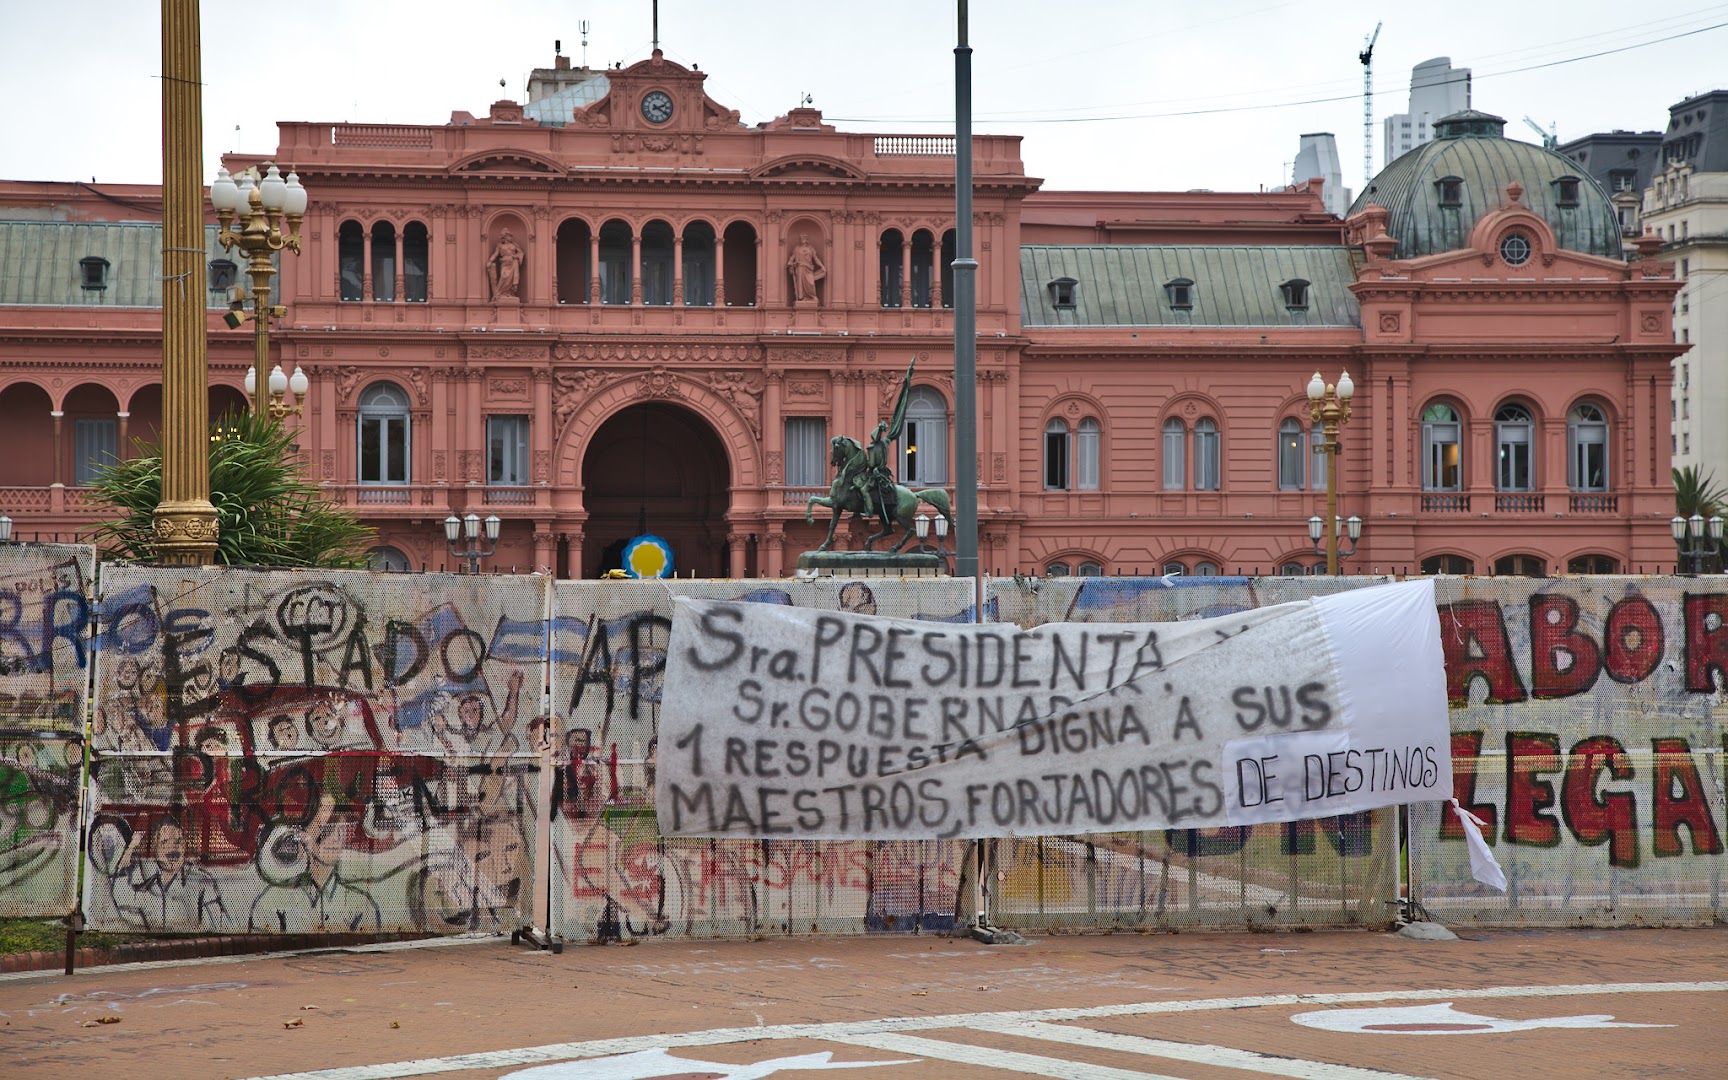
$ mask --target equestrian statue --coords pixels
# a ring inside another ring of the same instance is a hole
[[[826,538],[816,550],[824,553],[830,548],[843,513],[850,512],[855,518],[880,519],[882,529],[865,539],[864,550],[871,551],[875,542],[890,536],[897,525],[905,531],[891,552],[898,553],[915,537],[916,516],[920,504],[927,504],[939,511],[953,533],[954,521],[949,496],[942,488],[911,489],[896,482],[890,464],[890,445],[902,435],[911,387],[915,358],[908,366],[891,420],[879,422],[867,446],[848,436],[836,435],[830,441],[830,464],[837,470],[828,496],[812,496],[807,505],[806,523],[814,523],[814,508],[819,505],[833,510]]]

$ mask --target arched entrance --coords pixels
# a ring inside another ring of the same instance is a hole
[[[729,458],[721,439],[702,417],[677,406],[656,402],[627,407],[603,423],[590,441],[582,465],[583,504],[588,515],[583,538],[582,576],[593,577],[619,565],[624,543],[644,530],[664,538],[673,547],[676,571],[680,576],[721,577],[727,574],[726,527],[730,482]]]

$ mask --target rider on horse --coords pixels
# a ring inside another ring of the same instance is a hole
[[[893,525],[893,509],[896,503],[895,480],[888,463],[889,424],[885,421],[877,425],[866,451],[864,465],[854,481],[866,504],[876,507],[885,529]]]

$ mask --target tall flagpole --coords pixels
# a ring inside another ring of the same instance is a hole
[[[977,474],[976,343],[976,261],[973,257],[973,221],[971,109],[971,49],[968,43],[968,0],[958,0],[958,32],[955,52],[956,112],[956,257],[954,261],[954,330],[956,454],[956,574],[975,581],[975,621],[982,621],[982,583],[978,547]]]

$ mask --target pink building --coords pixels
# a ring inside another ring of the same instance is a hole
[[[953,138],[840,133],[807,108],[751,128],[703,91],[704,75],[656,56],[624,70],[541,69],[528,104],[504,101],[441,126],[282,123],[275,161],[294,168],[311,193],[302,254],[280,259],[284,318],[271,335],[275,359],[313,379],[299,438],[316,478],[379,529],[382,563],[447,564],[440,522],[451,512],[503,518],[497,565],[593,577],[642,530],[671,541],[680,574],[781,576],[823,533],[803,521],[808,496],[828,489],[827,438],[865,435],[890,408],[909,357],[919,368],[897,470],[906,483],[952,486]],[[1468,112],[1437,126],[1437,139],[1388,166],[1342,222],[1324,212],[1316,185],[1266,194],[1043,192],[1023,171],[1016,137],[974,139],[981,561],[1001,573],[1305,572],[1317,562],[1305,521],[1321,509],[1325,467],[1311,453],[1304,385],[1348,368],[1358,387],[1339,480],[1342,511],[1367,523],[1347,568],[1558,573],[1671,567],[1668,417],[1671,273],[1645,246],[1627,262],[1607,196],[1561,155],[1502,138],[1500,120]],[[0,433],[0,507],[26,536],[71,533],[93,522],[78,490],[93,464],[159,424],[159,193],[145,188],[0,182]],[[210,292],[212,401],[237,402],[252,335],[224,327],[225,293]],[[212,282],[225,271],[211,224]]]

